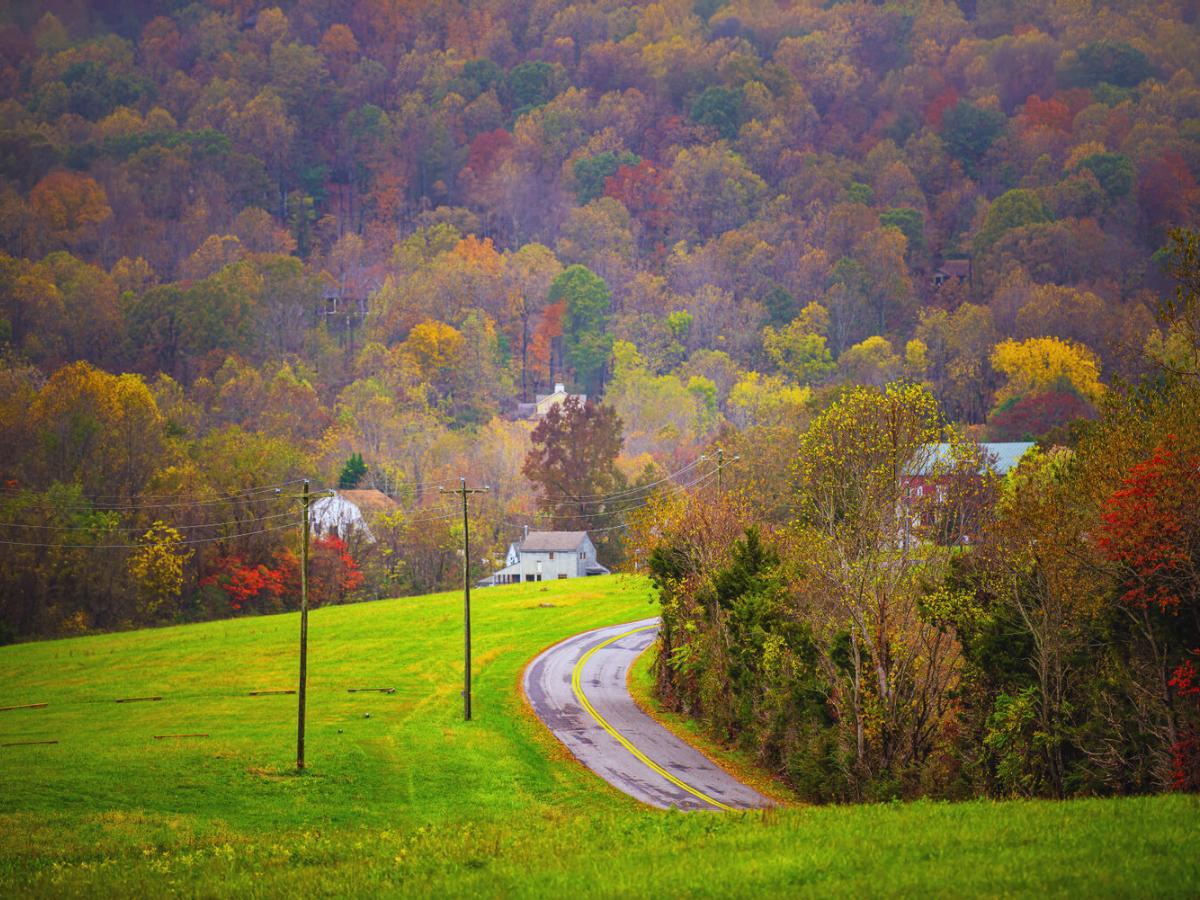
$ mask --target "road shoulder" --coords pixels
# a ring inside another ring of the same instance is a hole
[[[676,737],[692,746],[735,779],[747,785],[778,804],[786,806],[803,805],[802,799],[790,788],[771,773],[755,762],[751,754],[746,751],[726,745],[705,733],[696,721],[665,708],[653,693],[652,667],[657,651],[656,642],[639,656],[629,670],[626,681],[629,694],[635,703],[643,712]]]

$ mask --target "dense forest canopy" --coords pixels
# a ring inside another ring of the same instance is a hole
[[[319,545],[328,599],[428,590],[456,577],[456,525],[437,489],[465,476],[494,489],[474,502],[481,555],[494,559],[525,524],[591,527],[608,563],[622,562],[625,513],[657,485],[708,487],[714,444],[774,447],[741,463],[756,478],[783,477],[796,434],[850,385],[923,384],[948,419],[974,438],[1073,440],[1072,423],[1096,418],[1110,389],[1177,363],[1188,342],[1155,315],[1173,283],[1166,264],[1167,233],[1200,217],[1200,45],[1194,4],[1122,2],[562,2],[149,2],[115,3],[11,2],[0,13],[0,539],[0,637],[56,633],[294,605],[296,584],[294,483],[379,489],[397,502],[363,546]],[[559,383],[599,404],[578,417],[614,450],[572,488],[551,490],[529,460],[554,457],[520,409]]]

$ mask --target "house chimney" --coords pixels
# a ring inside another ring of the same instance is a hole
[[[524,539],[527,540],[528,538],[529,530],[529,526],[525,524],[524,529]]]
[[[561,393],[565,393],[565,385],[562,383],[555,383],[555,388],[554,393],[556,394]]]

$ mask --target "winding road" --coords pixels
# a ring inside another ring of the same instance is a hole
[[[667,731],[639,708],[628,693],[626,682],[629,667],[657,636],[658,619],[599,628],[567,639],[541,653],[526,669],[523,688],[534,711],[543,722],[582,763],[612,785],[651,806],[687,810],[729,810],[772,806],[767,798],[733,778],[684,741]]]

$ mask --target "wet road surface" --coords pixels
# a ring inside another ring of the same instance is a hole
[[[653,642],[657,634],[658,619],[647,620],[597,629],[568,639],[543,652],[527,667],[523,687],[535,713],[582,763],[611,784],[650,806],[691,810],[742,809],[771,806],[767,798],[733,778],[685,742],[659,725],[637,706],[627,691],[626,678],[631,663]]]

